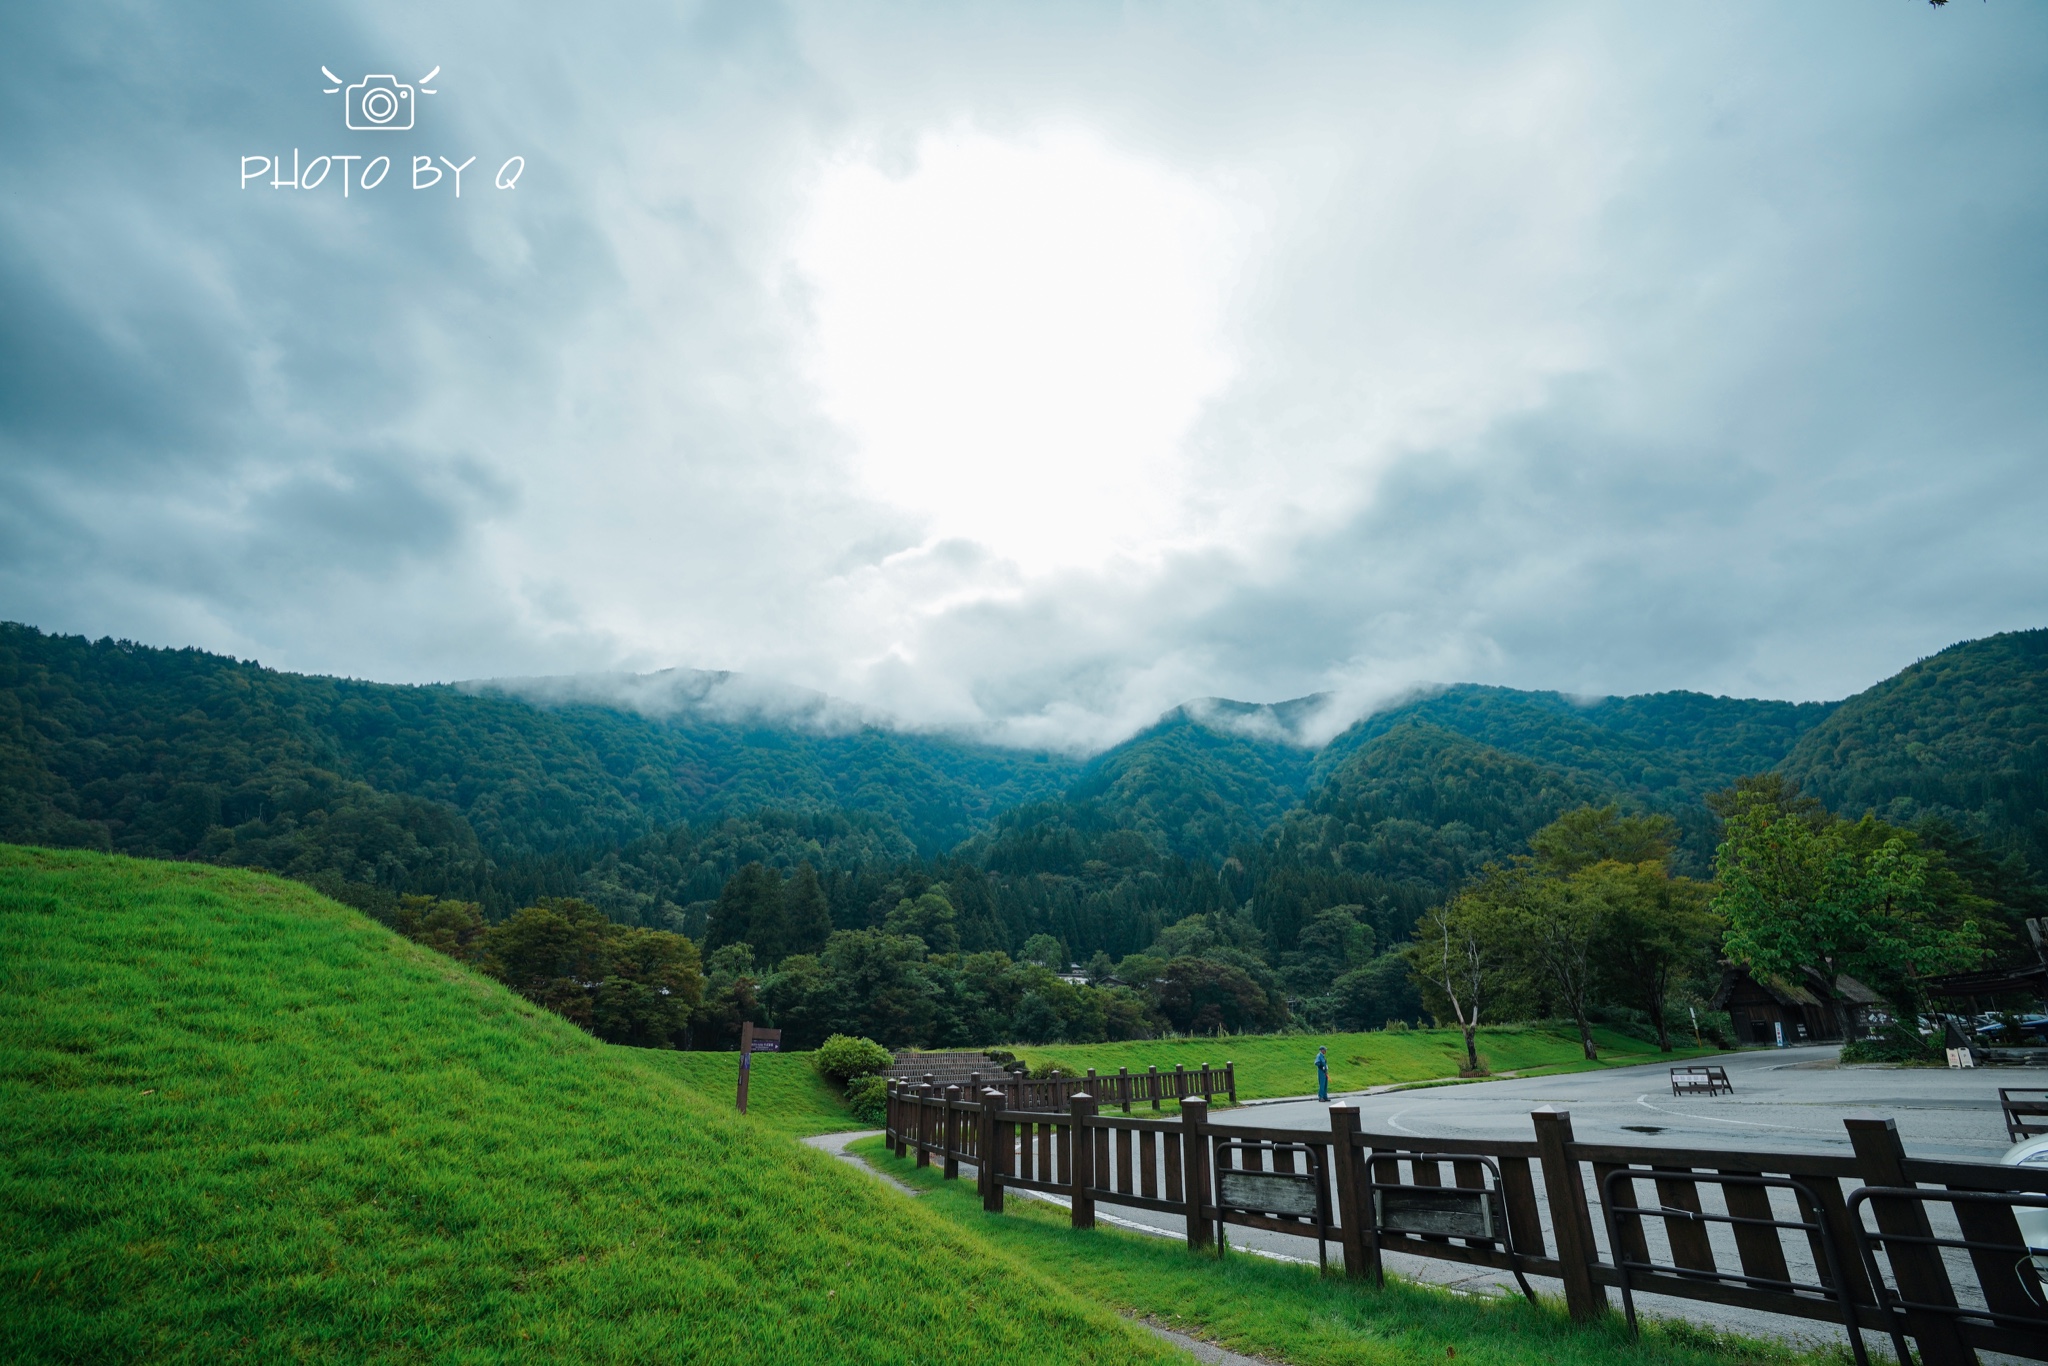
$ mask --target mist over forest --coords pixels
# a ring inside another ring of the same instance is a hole
[[[622,1035],[719,1047],[747,1016],[783,1019],[803,1039],[858,1032],[896,1044],[964,1044],[1336,1024],[1356,1028],[1429,1016],[1410,946],[1419,920],[1502,870],[1531,864],[1533,842],[1575,812],[1652,825],[1656,866],[1681,889],[1711,881],[1729,793],[1767,776],[1792,799],[1895,832],[1935,862],[1984,926],[1986,957],[2017,951],[2021,921],[2048,906],[2048,630],[1958,644],[1840,703],[1791,703],[1678,692],[1594,700],[1476,685],[1429,686],[1314,745],[1292,724],[1320,703],[1194,702],[1087,759],[891,727],[798,691],[713,674],[483,686],[397,686],[287,674],[195,650],[163,650],[6,627],[0,635],[0,691],[9,708],[0,839],[271,869],[481,962],[514,913],[549,907],[598,964],[621,931],[687,938],[692,1004],[660,1025],[621,1026]],[[1719,940],[1695,944],[1676,986],[1703,1003],[1718,974]],[[1535,1018],[1558,1012],[1540,985],[1508,1008]]]

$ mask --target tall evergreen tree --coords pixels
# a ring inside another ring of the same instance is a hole
[[[821,950],[834,929],[828,901],[816,871],[809,862],[803,862],[786,885],[782,899],[786,926],[785,952],[789,954],[815,954]]]
[[[710,915],[706,938],[707,953],[741,941],[752,946],[756,963],[771,964],[783,956],[787,933],[784,918],[782,879],[779,874],[757,861],[743,865],[727,880]]]
[[[749,899],[749,941],[755,949],[757,961],[765,967],[772,967],[788,954],[789,933],[785,902],[785,884],[779,872],[760,864],[753,864],[757,872],[754,889]]]

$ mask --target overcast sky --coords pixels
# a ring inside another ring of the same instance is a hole
[[[222,650],[282,668],[402,681],[680,666],[748,670],[926,724],[977,726],[1012,742],[1100,746],[1189,696],[1271,700],[1331,689],[1350,713],[1411,682],[1473,680],[1601,695],[1678,688],[1798,699],[1843,697],[1958,639],[2048,623],[2048,10],[2020,0],[1636,5],[773,5],[64,4],[0,10],[0,617],[56,630]],[[378,90],[404,110],[376,128]]]

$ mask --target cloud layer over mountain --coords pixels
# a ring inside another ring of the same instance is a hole
[[[1116,739],[1184,698],[1334,696],[1330,716],[1436,678],[1602,693],[1678,688],[1837,698],[1957,639],[2041,623],[2048,600],[2048,408],[2038,394],[2048,348],[2048,16],[2033,6],[1844,3],[1784,7],[767,6],[110,6],[20,7],[0,20],[0,616],[55,629],[228,650],[284,667],[395,680],[730,668],[923,722],[1084,749]],[[352,131],[320,68],[431,87],[411,131]],[[317,189],[275,189],[249,158],[293,159],[331,159]]]

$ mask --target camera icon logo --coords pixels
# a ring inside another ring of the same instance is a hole
[[[353,131],[396,131],[413,129],[415,122],[417,96],[438,93],[425,85],[440,72],[437,65],[416,86],[400,83],[390,74],[366,74],[359,82],[345,86],[345,125]],[[323,93],[343,93],[343,80],[323,65],[322,73],[334,84]]]

